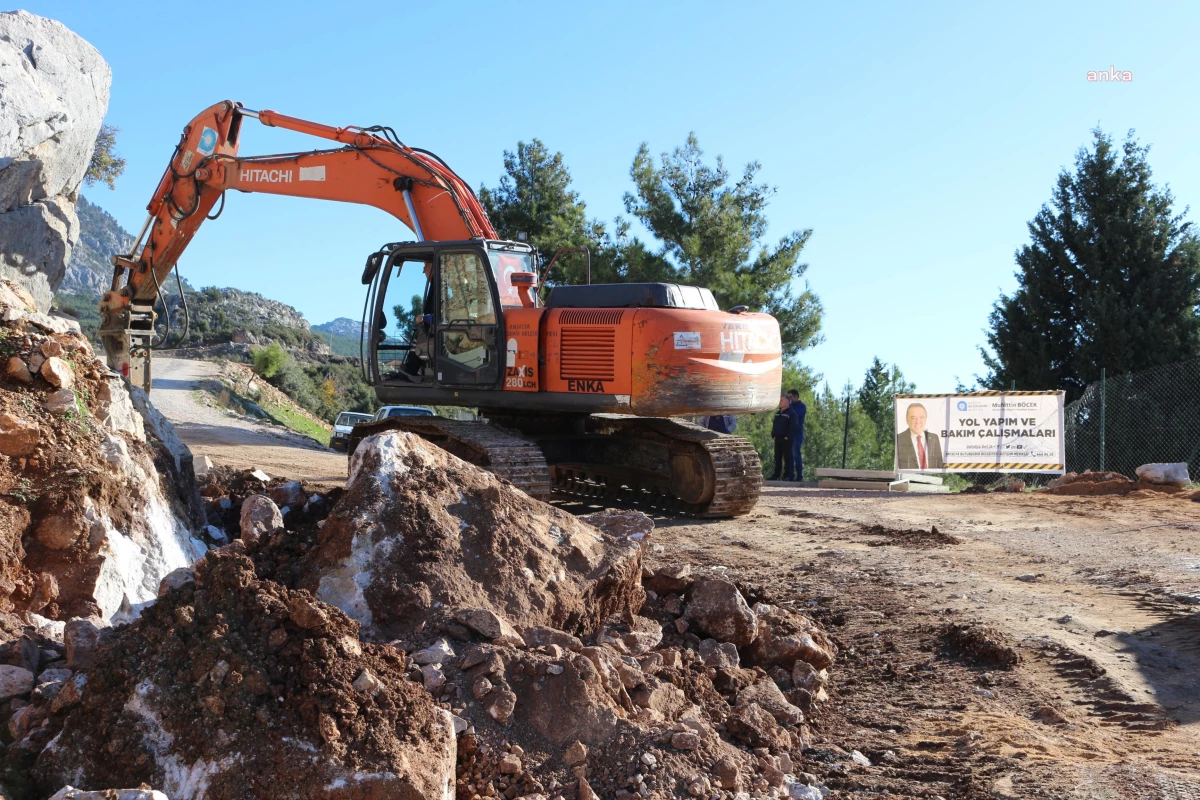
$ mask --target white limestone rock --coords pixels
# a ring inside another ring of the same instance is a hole
[[[59,22],[21,11],[0,12],[0,277],[11,278],[32,294],[41,310],[47,310],[54,292],[62,280],[69,255],[80,234],[74,207],[108,105],[111,70],[94,47]]]
[[[1161,485],[1187,486],[1190,482],[1188,465],[1185,461],[1179,463],[1152,463],[1139,466],[1135,471],[1140,481]]]

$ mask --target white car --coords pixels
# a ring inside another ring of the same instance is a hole
[[[417,406],[413,406],[393,405],[395,406],[384,406],[379,409],[373,417],[373,421],[378,421],[392,417],[409,416],[434,416],[434,412],[427,408]]]
[[[348,438],[353,428],[357,424],[373,420],[372,414],[349,412],[341,412],[336,418],[330,444],[333,448],[346,448],[348,444]]]

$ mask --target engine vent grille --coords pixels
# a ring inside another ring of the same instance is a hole
[[[566,310],[561,313],[560,322],[565,325],[618,325],[621,321],[623,311],[619,309],[606,309],[604,310]]]
[[[611,381],[615,379],[615,328],[576,328],[564,327],[561,332],[560,369],[560,378],[564,380],[588,380]],[[584,313],[612,313],[610,312],[580,312]]]

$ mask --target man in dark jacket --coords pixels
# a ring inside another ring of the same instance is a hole
[[[715,415],[702,418],[701,424],[708,429],[719,433],[732,434],[736,428],[737,424],[737,420],[735,416],[731,415]]]
[[[806,406],[800,398],[799,390],[793,389],[788,391],[791,411],[797,420],[797,433],[793,441],[793,459],[795,467],[795,480],[798,482],[803,480],[802,446],[804,441],[804,432],[806,412]]]
[[[791,412],[789,399],[787,395],[781,395],[778,410],[772,421],[772,428],[771,435],[774,442],[774,454],[775,468],[769,480],[781,480],[781,467],[783,468],[782,479],[786,481],[794,480],[793,442],[797,428],[797,421],[795,415]]]

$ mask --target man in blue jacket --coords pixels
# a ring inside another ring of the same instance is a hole
[[[796,417],[791,411],[789,397],[785,394],[780,397],[778,409],[772,420],[771,436],[774,441],[774,470],[768,480],[794,481],[793,440],[796,430]]]
[[[796,432],[792,442],[793,450],[793,458],[795,469],[795,481],[803,481],[802,447],[804,439],[804,431],[807,408],[801,399],[798,389],[791,389],[787,393],[791,402],[790,411],[796,419]]]

